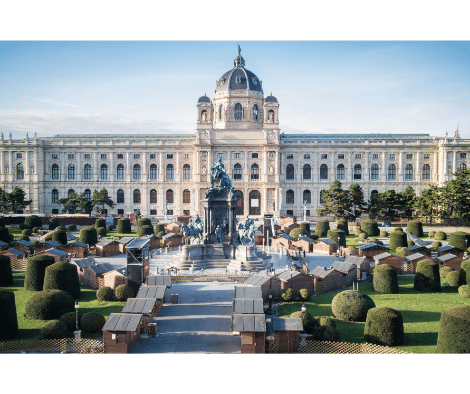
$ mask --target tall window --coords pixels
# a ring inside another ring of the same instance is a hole
[[[108,178],[108,166],[106,164],[102,164],[100,168],[100,176],[101,180],[107,180]]]
[[[86,189],[84,192],[84,194],[85,198],[89,201],[91,201],[92,197],[92,194],[90,189]]]
[[[253,118],[254,120],[258,120],[259,116],[259,112],[258,107],[256,104],[253,107]]]
[[[166,193],[166,200],[169,204],[174,203],[174,195],[173,190],[169,189],[168,189]]]
[[[73,189],[69,189],[68,192],[68,196],[70,196],[75,193],[75,190]]]
[[[154,189],[153,188],[150,192],[150,204],[156,204],[157,202],[157,191]]]
[[[167,180],[173,180],[174,178],[174,168],[173,164],[168,164],[166,170],[166,176]]]
[[[183,167],[183,179],[185,180],[189,180],[191,179],[191,175],[190,166],[189,164],[185,164]]]
[[[116,199],[118,204],[124,203],[124,191],[122,189],[118,189],[120,190],[117,190],[117,199]]]
[[[268,113],[268,123],[274,123],[274,115],[275,115],[273,110],[269,110]]]
[[[68,176],[67,174],[68,179],[73,180],[75,179],[75,166],[72,164],[71,163],[68,167]]]
[[[411,164],[407,164],[405,167],[405,180],[412,180],[413,178],[413,166]]]
[[[425,164],[423,165],[422,178],[424,180],[430,180],[430,166],[429,164]]]
[[[241,180],[242,178],[242,166],[238,163],[234,165],[233,172],[233,179],[236,180]]]
[[[310,190],[304,190],[303,195],[303,202],[309,204],[311,203],[311,194]]]
[[[53,164],[52,167],[51,178],[55,180],[58,180],[59,178],[59,166],[57,164]]]
[[[373,190],[371,193],[370,200],[371,202],[375,202],[377,201],[379,192],[377,190]]]
[[[141,202],[141,194],[139,189],[135,189],[133,192],[133,203],[136,204],[140,204]]]
[[[292,190],[288,190],[286,193],[286,204],[294,204],[294,191]]]
[[[286,167],[286,179],[289,180],[294,180],[294,166],[292,164],[288,164]]]
[[[460,165],[460,169],[465,171],[467,168],[466,164],[465,163],[461,163]]]
[[[328,178],[328,168],[326,164],[322,164],[320,167],[320,180],[327,180]]]
[[[396,178],[396,166],[394,164],[390,164],[388,168],[388,180],[395,180]]]
[[[362,177],[362,168],[360,164],[356,164],[354,167],[354,180],[360,180]]]
[[[219,107],[219,120],[222,120],[223,116],[223,109],[222,105],[220,106]]]
[[[59,193],[57,189],[53,189],[51,195],[51,202],[54,203],[58,201],[59,197]]]
[[[116,180],[124,180],[124,165],[122,164],[118,164],[116,174]]]
[[[324,196],[325,190],[321,190],[320,193],[320,204],[324,204],[325,203]]]
[[[241,104],[240,103],[236,103],[235,105],[234,112],[235,110],[234,114],[235,120],[242,120],[243,116],[243,109]]]
[[[303,179],[306,180],[310,180],[311,178],[311,168],[310,164],[305,164],[303,167]]]
[[[183,191],[183,204],[189,204],[190,202],[190,191],[186,189],[186,190]]]
[[[149,175],[149,179],[153,180],[157,179],[158,175],[157,170],[157,165],[155,164],[151,164],[150,167]]]
[[[133,168],[133,179],[136,180],[140,180],[141,178],[141,166],[139,164],[135,164]]]
[[[258,164],[254,163],[251,167],[251,180],[258,180],[259,178],[259,168]]]
[[[22,163],[18,163],[17,167],[16,168],[16,179],[19,180],[24,179],[24,171]]]
[[[337,167],[336,175],[336,179],[339,180],[343,180],[345,177],[345,168],[343,164],[339,164]]]
[[[90,164],[86,164],[84,167],[84,178],[85,180],[89,180],[92,179],[92,168]]]
[[[373,164],[371,167],[370,179],[373,180],[378,180],[379,174],[379,168],[377,164]]]

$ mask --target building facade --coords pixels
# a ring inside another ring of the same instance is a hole
[[[457,130],[453,136],[436,137],[424,134],[292,134],[280,132],[280,103],[272,94],[264,98],[261,79],[245,68],[245,62],[239,51],[232,69],[224,74],[217,82],[213,100],[206,96],[200,97],[196,105],[196,132],[191,134],[165,135],[59,135],[43,138],[35,137],[20,140],[0,135],[0,187],[10,192],[15,186],[21,187],[32,202],[25,212],[33,214],[62,214],[62,208],[57,201],[73,192],[80,193],[84,192],[91,197],[94,190],[107,189],[116,206],[107,214],[126,215],[138,210],[146,217],[163,218],[167,208],[169,218],[181,215],[194,215],[202,213],[201,201],[210,182],[210,168],[217,159],[221,158],[236,190],[241,193],[237,214],[259,217],[265,214],[303,216],[305,212],[308,219],[314,220],[319,218],[315,211],[321,206],[320,192],[329,188],[336,178],[346,188],[357,182],[362,188],[366,198],[375,193],[392,189],[398,192],[411,185],[418,195],[431,184],[443,185],[458,168],[467,168],[469,161],[470,140],[461,139]]]

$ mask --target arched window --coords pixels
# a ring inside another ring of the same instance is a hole
[[[273,110],[269,110],[268,113],[268,123],[274,123],[274,116],[275,114]]]
[[[241,180],[242,178],[242,166],[238,163],[234,165],[233,172],[233,180]]]
[[[294,180],[294,166],[292,164],[288,164],[286,167],[286,180]]]
[[[425,180],[430,180],[430,166],[429,164],[425,164],[423,165],[422,174],[422,179]]]
[[[124,191],[122,189],[118,189],[117,192],[117,203],[119,204],[124,203]]]
[[[85,180],[89,180],[92,179],[92,168],[90,164],[86,164],[84,167],[84,178]]]
[[[133,179],[136,180],[140,180],[141,178],[141,166],[139,164],[135,164],[133,168]]]
[[[75,179],[75,166],[72,164],[71,163],[68,167],[67,174],[68,179],[73,180]]]
[[[343,180],[345,177],[345,168],[343,164],[339,164],[337,167],[336,178],[338,180]]]
[[[461,163],[460,165],[460,169],[464,171],[468,168],[467,167],[465,163]]]
[[[141,202],[141,194],[139,189],[135,189],[133,192],[133,203],[136,204],[140,204]]]
[[[379,168],[377,164],[373,164],[371,167],[370,178],[372,180],[378,180],[379,176]]]
[[[202,110],[204,111],[201,111],[201,121],[204,122],[208,122],[209,118],[208,120],[208,114],[206,110]]]
[[[166,200],[169,204],[174,203],[174,195],[173,190],[169,189],[168,189],[166,193]]]
[[[86,189],[84,192],[84,195],[87,200],[90,201],[92,200],[92,196],[91,191],[90,189]]]
[[[286,204],[294,204],[294,191],[292,190],[288,190],[286,193]]]
[[[150,167],[149,175],[149,179],[153,180],[157,179],[158,175],[157,169],[157,165],[155,164],[151,164]]]
[[[73,189],[69,189],[68,192],[68,196],[70,196],[75,193],[75,190]]]
[[[372,202],[377,202],[378,198],[378,196],[379,192],[377,190],[373,190],[371,193],[370,200]]]
[[[124,180],[124,165],[122,164],[118,164],[116,174],[116,180]]]
[[[173,164],[168,164],[166,168],[166,179],[169,180],[173,180],[174,178],[174,168]]]
[[[310,164],[305,164],[303,167],[303,179],[306,180],[310,180],[311,178],[311,168]]]
[[[183,179],[185,180],[189,180],[191,179],[191,175],[190,166],[189,164],[185,164],[183,167]]]
[[[108,166],[106,164],[102,164],[100,168],[100,176],[101,180],[107,180],[108,178]]]
[[[394,164],[390,164],[388,168],[388,180],[396,180],[396,166]]]
[[[405,180],[412,180],[413,178],[413,166],[411,164],[407,164],[405,167]]]
[[[57,189],[53,189],[51,195],[51,201],[52,203],[56,203],[59,199],[59,193]]]
[[[219,107],[219,120],[222,120],[223,116],[223,107],[221,104]]]
[[[258,180],[259,178],[259,168],[258,164],[254,163],[251,167],[251,180]]]
[[[19,180],[24,179],[24,171],[22,163],[18,163],[16,169],[16,179]]]
[[[320,167],[320,180],[327,180],[328,178],[328,166],[326,164],[322,164]]]
[[[34,166],[31,166],[30,169],[30,173],[33,174],[34,174]]]
[[[253,118],[254,120],[258,120],[259,116],[259,112],[258,107],[256,104],[253,107]]]
[[[236,103],[234,109],[234,116],[235,120],[242,120],[243,116],[243,109],[241,104],[240,103]]]
[[[150,204],[156,204],[157,202],[157,191],[155,189],[151,189],[153,190],[150,190]]]
[[[59,178],[59,166],[57,164],[53,164],[52,167],[51,178],[55,180],[58,180]]]
[[[186,190],[183,191],[183,204],[189,204],[190,202],[190,191],[186,189]]]
[[[354,180],[360,180],[362,177],[362,168],[360,164],[356,164],[354,167]]]
[[[325,190],[321,190],[320,193],[320,204],[324,204],[325,202],[324,197],[324,193],[326,192]]]
[[[311,194],[310,190],[304,190],[303,195],[303,202],[309,204],[311,203]]]

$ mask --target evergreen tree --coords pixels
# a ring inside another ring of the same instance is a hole
[[[22,213],[24,209],[32,203],[32,200],[26,200],[24,190],[17,186],[16,186],[11,193],[7,192],[0,188],[0,213],[6,214],[13,213]]]
[[[414,206],[419,216],[423,217],[432,224],[434,219],[436,219],[442,216],[444,212],[443,209],[442,192],[441,188],[435,185],[431,185],[430,187],[422,191],[420,196],[416,197]]]
[[[351,208],[351,201],[348,197],[348,193],[342,189],[341,184],[338,180],[335,180],[329,189],[322,191],[322,198],[324,202],[322,207],[317,209],[317,214],[324,216],[330,215],[337,219],[342,218],[348,215]]]
[[[354,220],[362,215],[367,206],[364,200],[364,193],[362,189],[358,183],[354,183],[349,186],[348,192],[348,196],[351,206],[351,213],[347,219]]]
[[[105,205],[110,206],[108,207],[113,208],[115,204],[111,198],[110,197],[107,190],[103,188],[99,191],[94,190],[92,201],[94,207],[96,207],[96,211],[101,214],[104,214],[105,210]]]
[[[391,222],[399,219],[404,211],[404,207],[403,198],[401,194],[397,193],[393,190],[389,190],[384,193],[379,193],[377,197],[379,210],[378,213],[378,217],[383,220],[387,220]]]
[[[442,190],[442,198],[443,206],[449,217],[449,225],[453,218],[458,219],[465,220],[465,224],[470,216],[470,196],[469,192],[470,188],[470,170],[466,170],[458,169],[453,175],[453,180],[447,181],[445,186]]]
[[[416,199],[416,195],[414,190],[409,184],[403,192],[399,193],[402,199],[403,205],[402,217],[411,220],[413,216],[413,212]]]

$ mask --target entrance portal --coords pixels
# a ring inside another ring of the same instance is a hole
[[[260,215],[261,209],[260,210],[261,195],[259,191],[255,190],[254,190],[250,192],[249,197],[249,214],[252,215]]]

